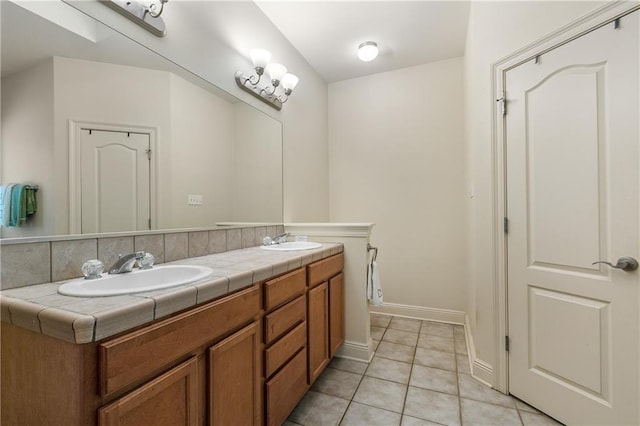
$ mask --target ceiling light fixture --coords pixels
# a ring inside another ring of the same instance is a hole
[[[298,77],[292,74],[288,73],[285,66],[277,63],[270,63],[271,53],[264,49],[253,49],[250,53],[250,55],[254,68],[256,74],[248,77],[244,75],[240,70],[235,73],[235,79],[238,86],[249,93],[278,110],[282,109],[282,104],[286,102],[299,81]],[[261,78],[265,71],[268,75],[272,86],[263,87],[257,86]],[[281,85],[284,95],[276,95],[276,88]]]
[[[371,61],[377,57],[378,53],[378,47],[376,42],[370,41],[366,41],[359,45],[357,54],[359,59],[365,62]]]

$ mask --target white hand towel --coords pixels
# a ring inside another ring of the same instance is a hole
[[[378,271],[377,263],[374,261],[369,264],[367,296],[370,303],[375,306],[380,306],[383,302],[383,293],[380,285],[380,281]]]

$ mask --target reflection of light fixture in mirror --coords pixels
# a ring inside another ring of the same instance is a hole
[[[359,59],[365,62],[368,62],[376,58],[378,54],[378,50],[377,43],[372,41],[366,41],[359,45],[357,54]]]
[[[278,110],[282,108],[282,104],[286,102],[299,81],[298,77],[292,74],[288,73],[286,67],[280,64],[274,63],[269,63],[271,57],[271,53],[264,49],[253,49],[250,53],[251,58],[256,74],[248,77],[244,75],[241,71],[236,72],[235,79],[238,86],[249,93]],[[265,71],[268,75],[271,83],[271,87],[261,87],[257,85]],[[281,85],[284,95],[276,95],[276,88]]]
[[[164,22],[160,16],[164,10],[164,5],[169,0],[154,0],[150,1],[132,0],[106,0],[101,2],[157,36],[162,37],[166,35],[166,30]]]

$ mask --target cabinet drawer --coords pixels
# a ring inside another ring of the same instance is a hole
[[[132,384],[151,377],[167,366],[201,346],[217,339],[257,318],[259,314],[261,301],[259,286],[254,286],[250,288],[176,316],[156,323],[131,333],[99,345],[100,393],[104,398]]]
[[[265,310],[270,310],[293,298],[298,296],[305,291],[306,282],[305,269],[301,268],[278,278],[266,282],[264,287],[265,295]]]
[[[306,350],[303,349],[277,374],[266,384],[266,399],[267,425],[281,425],[285,420],[303,396],[307,389],[306,382]]]
[[[331,277],[342,271],[344,264],[344,258],[342,253],[339,254],[308,265],[308,285],[311,287],[325,281]]]
[[[265,376],[268,378],[288,360],[294,354],[306,344],[306,322],[303,322],[269,348],[265,350]]]
[[[304,296],[300,296],[300,297],[269,314],[265,316],[265,343],[269,344],[292,328],[297,324],[304,321],[306,317],[306,305]]]

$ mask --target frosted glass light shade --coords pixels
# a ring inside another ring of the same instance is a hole
[[[281,84],[284,89],[288,89],[292,91],[296,86],[298,84],[299,78],[293,74],[287,73],[282,78]]]
[[[378,54],[378,50],[377,43],[371,41],[367,41],[359,45],[358,52],[357,54],[359,59],[366,62],[370,61],[376,58]]]
[[[271,80],[281,81],[283,77],[287,72],[287,71],[286,67],[280,64],[274,63],[272,63],[267,66],[266,71],[268,74]]]
[[[265,68],[269,62],[271,58],[271,53],[264,49],[253,49],[250,51],[250,55],[254,68]]]

